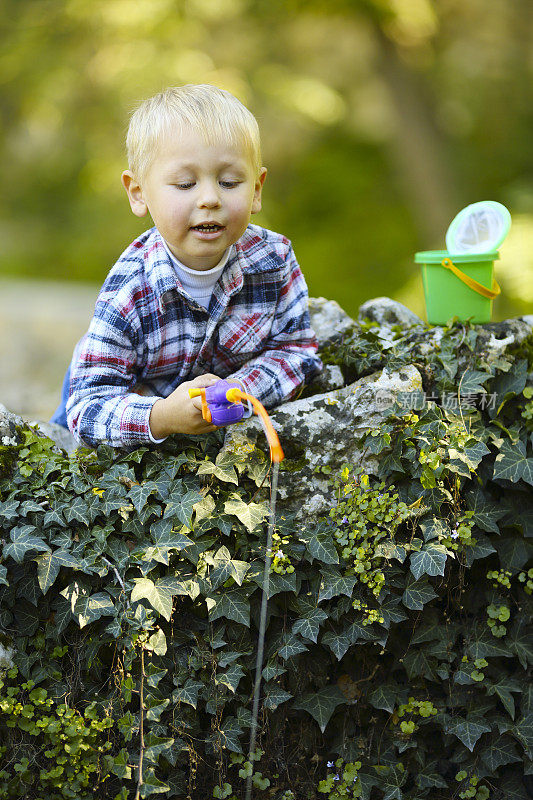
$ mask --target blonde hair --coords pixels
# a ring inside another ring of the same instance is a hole
[[[146,175],[160,143],[167,134],[179,132],[187,126],[199,131],[206,143],[211,144],[226,141],[245,148],[257,172],[261,169],[260,138],[258,123],[252,113],[235,97],[228,91],[209,84],[187,84],[182,86],[171,87],[143,101],[131,115],[126,141],[129,168],[140,180]]]

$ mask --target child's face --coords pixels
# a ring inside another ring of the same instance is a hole
[[[136,182],[131,172],[126,171],[122,177],[134,214],[144,216],[148,211],[159,231],[178,260],[191,269],[206,270],[215,266],[227,248],[242,236],[250,220],[250,215],[261,210],[261,191],[267,169],[262,168],[259,176],[244,148],[225,143],[206,144],[199,133],[186,128],[181,134],[168,136],[162,143],[141,185]]]

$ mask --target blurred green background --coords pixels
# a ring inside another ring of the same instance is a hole
[[[268,169],[262,213],[252,220],[290,237],[313,295],[335,299],[353,316],[363,301],[384,294],[425,315],[421,279],[412,257],[417,250],[443,248],[446,229],[459,209],[482,198],[504,202],[514,220],[496,269],[503,295],[494,302],[494,320],[533,312],[533,3],[529,0],[182,0],[0,0],[2,26],[0,54],[1,153],[4,189],[0,197],[0,335],[3,340],[0,403],[14,380],[12,365],[25,360],[28,353],[6,351],[5,336],[24,335],[39,317],[40,358],[30,357],[23,382],[50,371],[55,386],[79,331],[49,332],[45,312],[58,324],[66,313],[83,331],[90,317],[98,285],[127,244],[150,223],[132,216],[119,177],[125,166],[124,141],[129,113],[141,100],[167,86],[184,83],[213,83],[234,92],[257,116],[262,132],[263,160]],[[48,413],[50,398],[39,406],[20,394],[14,400],[20,411]]]

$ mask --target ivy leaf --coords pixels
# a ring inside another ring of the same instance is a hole
[[[60,595],[57,599],[54,610],[54,632],[58,635],[67,627],[72,618],[71,604],[68,600],[61,596]]]
[[[232,560],[229,550],[223,545],[214,556],[214,568],[210,574],[209,578],[214,589],[227,581],[231,577],[240,587],[246,574],[251,567],[247,562],[236,560]]]
[[[227,748],[229,751],[233,752],[242,753],[242,748],[238,737],[243,733],[242,729],[235,717],[227,717],[219,731],[219,735],[215,735],[215,739],[219,747]]]
[[[510,716],[514,721],[515,715],[515,703],[511,692],[522,692],[522,686],[511,678],[503,678],[496,684],[494,684],[488,688],[487,693],[490,696],[496,694],[499,698]]]
[[[526,540],[521,536],[510,536],[495,540],[495,545],[499,555],[501,564],[505,564],[506,569],[516,571],[520,570],[533,556],[533,543]]]
[[[322,733],[324,733],[326,727],[337,706],[346,702],[345,697],[336,685],[323,688],[316,693],[305,694],[300,700],[293,704],[294,710],[303,710],[310,714],[318,724]]]
[[[494,638],[488,629],[483,629],[481,635],[477,635],[477,630],[473,630],[475,638],[468,644],[467,651],[468,655],[473,659],[478,659],[490,657],[504,657],[509,658],[513,655],[505,640],[498,640]]]
[[[203,499],[203,496],[196,491],[190,489],[185,496],[181,496],[177,499],[170,498],[165,506],[164,518],[176,518],[189,528],[192,528],[192,514],[194,505]]]
[[[325,566],[320,569],[322,578],[320,584],[320,590],[318,599],[318,603],[341,594],[351,597],[356,581],[356,577],[352,576],[345,576],[341,575],[340,571],[333,567]]]
[[[371,692],[367,699],[374,708],[386,710],[390,713],[393,713],[398,697],[398,687],[391,685],[381,685]]]
[[[274,683],[265,687],[265,696],[263,702],[263,707],[274,711],[278,706],[292,698],[293,696]]]
[[[178,703],[180,702],[190,704],[195,710],[197,705],[199,691],[204,688],[204,684],[193,679],[188,679],[183,687],[177,689],[173,692],[172,697],[173,702]]]
[[[472,752],[475,745],[484,732],[490,732],[491,728],[481,717],[476,717],[471,715],[465,719],[459,716],[452,719],[447,725],[446,732],[454,735]]]
[[[0,585],[4,585],[9,586],[9,583],[7,579],[7,569],[4,565],[0,565]]]
[[[332,631],[328,631],[321,637],[321,644],[329,648],[340,662],[341,660],[348,650],[350,646],[354,643],[352,637],[345,631],[338,634]]]
[[[288,661],[291,658],[299,654],[308,650],[306,645],[294,636],[287,634],[285,634],[282,639],[282,643],[278,650],[279,655],[284,661]]]
[[[424,545],[422,551],[411,553],[410,560],[410,569],[417,581],[421,576],[426,574],[431,576],[444,575],[445,566],[447,558],[446,548],[442,545],[434,542],[429,542]]]
[[[0,503],[0,516],[9,521],[17,518],[20,515],[16,512],[20,505],[19,501],[12,498]]]
[[[303,637],[311,640],[316,643],[320,626],[324,621],[328,619],[328,615],[323,610],[318,608],[314,608],[305,614],[305,615],[295,622],[292,628],[292,633],[296,635],[298,633]]]
[[[88,504],[81,496],[77,495],[64,507],[64,515],[67,522],[77,521],[86,527],[88,519]]]
[[[422,789],[427,788],[448,788],[448,783],[444,780],[440,774],[436,772],[437,762],[431,762],[418,772],[416,778],[416,783],[418,787]]]
[[[505,515],[506,511],[489,498],[491,497],[485,493],[478,486],[474,490],[466,495],[468,509],[474,512],[472,520],[476,525],[485,531],[499,534],[499,528],[496,522]]]
[[[474,560],[485,558],[496,551],[489,538],[482,534],[476,532],[474,537],[475,539],[475,544],[469,545],[465,550],[464,557],[465,555],[465,562],[468,567],[472,566]]]
[[[526,448],[521,440],[514,444],[505,439],[494,462],[493,479],[508,480],[514,482],[518,482],[521,478],[533,485],[533,459],[526,458]]]
[[[115,607],[111,598],[106,592],[99,592],[89,596],[82,596],[78,598],[74,607],[73,614],[78,617],[78,623],[80,628],[84,627],[88,624],[104,616],[113,616],[115,613]]]
[[[209,519],[212,517],[216,507],[216,503],[212,495],[207,494],[203,499],[194,505],[195,521],[196,524],[204,519]]]
[[[462,396],[477,394],[486,393],[486,389],[484,388],[483,384],[492,377],[491,373],[468,369],[461,375],[460,384],[460,391]]]
[[[127,496],[133,504],[137,512],[139,514],[146,504],[147,499],[157,488],[156,484],[152,481],[132,486]]]
[[[271,573],[269,577],[268,599],[279,593],[284,592],[297,594],[301,580],[296,571],[295,572],[288,574]],[[262,588],[262,571],[261,573],[261,577],[254,581]]]
[[[224,503],[224,510],[226,514],[236,516],[249,532],[253,532],[263,521],[267,515],[268,511],[268,507],[266,503],[245,503],[239,495],[234,494]]]
[[[408,773],[401,764],[391,767],[374,767],[380,776],[380,787],[384,793],[383,800],[402,800],[403,795],[401,789],[407,779]]]
[[[339,564],[339,559],[338,555],[331,532],[325,531],[319,529],[307,534],[305,539],[307,550],[312,559],[315,559],[324,564]]]
[[[431,519],[420,523],[420,527],[422,531],[425,542],[431,541],[433,539],[440,539],[444,537],[449,536],[450,528],[446,521],[435,517]]]
[[[26,600],[21,600],[16,605],[13,610],[18,629],[21,635],[26,636],[32,636],[38,628],[40,621],[38,610]]]
[[[494,378],[491,384],[491,391],[497,395],[496,408],[491,413],[491,417],[496,417],[507,400],[523,391],[527,380],[527,359],[519,359],[513,364],[513,368],[506,373],[501,373]]]
[[[62,566],[75,568],[80,566],[79,560],[66,550],[57,550],[55,551],[46,553],[33,559],[37,562],[37,572],[39,585],[44,595],[55,581]]]
[[[533,636],[526,626],[520,623],[514,627],[508,638],[509,649],[517,656],[524,670],[527,670],[529,664],[533,663]]]
[[[379,543],[375,549],[375,557],[382,557],[388,560],[395,559],[402,563],[404,562],[407,554],[406,548],[402,546],[391,540],[392,541],[383,541]]]
[[[3,551],[3,557],[11,556],[17,563],[22,563],[26,553],[33,550],[41,551],[50,551],[50,547],[40,538],[32,535],[32,532],[36,530],[34,526],[30,525],[25,525],[11,530],[10,535],[11,542],[4,546]]]
[[[243,676],[244,677],[245,673],[240,664],[234,663],[225,672],[216,674],[215,679],[215,684],[227,686],[234,695]]]
[[[247,596],[241,588],[226,590],[224,593],[206,597],[206,602],[208,610],[209,621],[212,622],[220,618],[227,618],[244,625],[250,628],[250,605]]]
[[[238,485],[239,482],[236,470],[233,464],[216,464],[209,461],[202,461],[199,466],[197,472],[198,476],[212,474],[220,480]]]
[[[412,610],[422,610],[425,604],[434,599],[437,595],[425,577],[418,580],[413,580],[409,575],[406,588],[402,596],[402,601],[406,607]]]
[[[134,587],[131,593],[131,601],[134,602],[144,599],[146,599],[152,607],[166,619],[169,621],[172,613],[173,600],[173,596],[179,593],[180,589],[179,583],[174,577],[163,577],[154,582],[148,578],[136,578]]]
[[[516,750],[515,744],[510,737],[504,735],[499,737],[496,741],[491,741],[480,751],[481,759],[490,771],[491,773],[495,773],[498,768],[505,764],[514,763],[522,760]]]
[[[157,779],[153,768],[148,769],[143,771],[143,782],[140,787],[139,794],[140,798],[145,798],[155,794],[162,794],[167,792],[171,789],[167,784],[163,783]]]

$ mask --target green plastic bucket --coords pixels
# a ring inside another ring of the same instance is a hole
[[[445,324],[453,315],[464,321],[468,319],[475,323],[485,323],[491,320],[493,298],[499,294],[500,290],[494,278],[494,261],[500,258],[497,251],[486,253],[471,253],[452,255],[446,250],[419,252],[415,254],[415,262],[421,265],[427,315],[427,319],[430,324]]]

